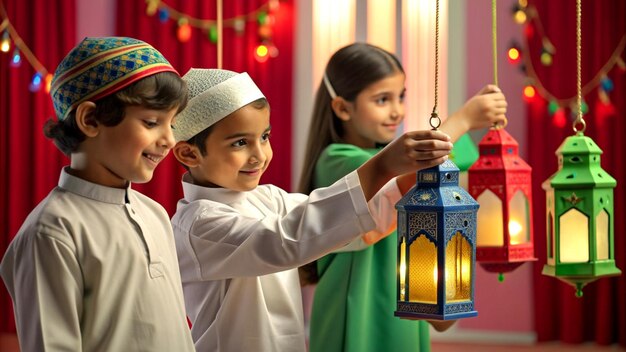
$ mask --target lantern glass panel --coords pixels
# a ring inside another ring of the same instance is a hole
[[[432,304],[437,302],[437,253],[435,245],[424,236],[420,236],[410,244],[409,265],[409,301],[414,302],[422,302]]]
[[[509,221],[508,228],[510,240],[510,244],[513,245],[527,243],[530,241],[529,229],[528,202],[527,198],[521,190],[518,190],[509,202]]]
[[[605,260],[609,259],[609,217],[606,211],[602,209],[596,218],[596,250],[598,260]]]
[[[402,241],[400,245],[400,266],[399,270],[400,280],[400,300],[405,300],[406,289],[406,244],[404,240],[404,239],[400,240]]]
[[[555,232],[552,212],[548,212],[548,214],[547,218],[548,224],[547,223],[549,234],[548,232],[547,251],[547,256],[548,254],[547,260],[548,264],[553,265],[555,264],[554,259],[555,255],[554,251],[555,247],[554,245],[555,241]]]
[[[502,203],[498,197],[490,190],[486,190],[476,199],[481,206],[478,210],[477,217],[479,220],[477,223],[477,246],[481,247],[498,246],[503,246],[503,218]]]
[[[560,262],[565,263],[581,263],[589,261],[589,225],[587,216],[575,208],[571,208],[559,218],[560,236]]]
[[[458,231],[449,241],[446,248],[446,266],[445,270],[446,278],[446,302],[461,301],[465,301],[470,299],[471,291],[471,275],[472,249],[466,238]]]

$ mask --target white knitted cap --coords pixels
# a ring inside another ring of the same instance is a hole
[[[186,141],[230,114],[250,103],[265,97],[247,73],[238,73],[231,71],[219,69],[198,69],[192,68],[182,77],[186,82],[188,86],[190,99],[186,108],[177,115],[173,131],[176,141]]]

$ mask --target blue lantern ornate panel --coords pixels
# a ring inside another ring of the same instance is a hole
[[[474,306],[474,285],[476,242],[476,218],[479,205],[463,188],[459,187],[459,170],[453,162],[447,161],[441,165],[417,172],[417,185],[403,197],[396,205],[398,212],[398,245],[397,308],[395,315],[402,318],[415,319],[446,320],[477,316]]]

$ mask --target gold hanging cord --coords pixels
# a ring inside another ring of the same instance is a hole
[[[434,106],[429,121],[429,123],[432,129],[435,130],[441,125],[441,120],[438,114],[438,72],[439,64],[438,60],[439,56],[439,8],[440,0],[436,0],[436,28],[435,35],[436,33],[435,44],[435,85]]]
[[[492,0],[492,49],[494,73],[494,84],[498,87],[498,75],[497,52],[497,19],[496,0]]]
[[[494,81],[494,85],[499,86],[498,79],[498,70],[497,47],[497,13],[496,0],[492,0],[492,49],[493,63]],[[503,128],[507,125],[508,121],[505,116],[504,122],[500,123],[494,123],[492,127],[496,129]]]
[[[576,0],[576,25],[577,47],[576,46],[577,54],[577,112],[576,119],[573,124],[573,129],[575,133],[582,135],[586,128],[586,123],[582,116],[582,88],[581,59],[581,41],[582,43],[581,25],[582,9],[581,0]]]
[[[222,70],[223,47],[223,6],[222,0],[217,0],[217,68]]]

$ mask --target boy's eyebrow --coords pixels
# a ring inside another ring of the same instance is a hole
[[[229,135],[224,138],[225,139],[227,140],[230,139],[245,137],[251,135],[253,135],[253,133],[240,132]],[[271,129],[271,125],[270,125],[265,129],[264,133],[266,133],[270,131]]]

